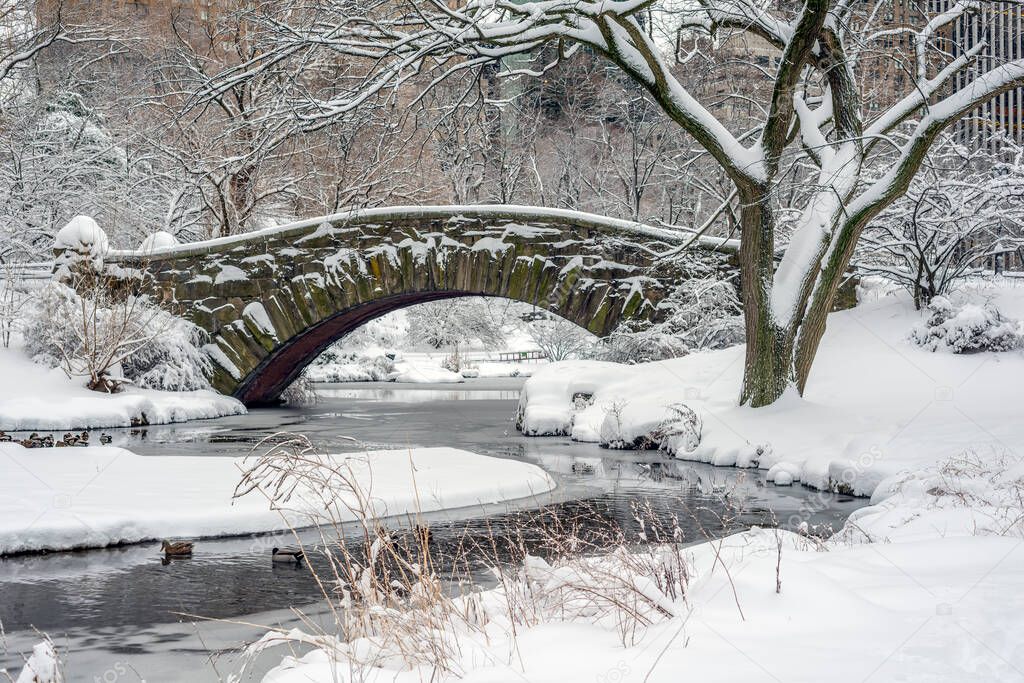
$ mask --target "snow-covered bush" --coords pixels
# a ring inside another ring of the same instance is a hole
[[[674,453],[689,453],[695,450],[700,443],[702,434],[702,421],[698,414],[688,406],[682,403],[678,403],[667,406],[672,415],[661,424],[661,440],[659,448]]]
[[[626,322],[596,347],[595,356],[602,360],[626,363],[646,362],[682,356],[697,350],[725,348],[744,342],[744,327],[741,304],[735,287],[730,281],[716,277],[684,280],[661,305],[667,309],[667,315],[657,324],[645,326],[641,323]]]
[[[70,377],[85,377],[88,388],[109,392],[118,391],[123,374],[122,364],[132,356],[155,344],[167,331],[167,327],[174,319],[152,303],[148,297],[115,291],[95,277],[84,296],[62,283],[52,282],[41,290],[27,312],[24,333],[26,351],[37,362],[62,369]]]
[[[307,371],[304,371],[299,377],[282,392],[280,399],[286,405],[291,406],[314,405],[319,400],[314,387],[314,383]]]
[[[207,333],[190,322],[159,309],[153,316],[153,325],[161,330],[161,334],[133,351],[122,362],[123,375],[139,387],[171,391],[189,391],[209,388],[209,378],[212,372],[210,358],[201,348],[208,338]]]
[[[916,345],[932,351],[945,350],[954,353],[966,353],[982,351],[1005,351],[1020,347],[1022,341],[1021,325],[1019,321],[1004,318],[994,306],[967,303],[957,306],[944,296],[934,296],[928,306],[928,318],[912,330],[910,338]]]
[[[394,360],[379,349],[368,349],[364,351],[350,351],[335,344],[326,350],[306,369],[306,374],[310,381],[317,382],[386,381],[394,369]]]
[[[451,353],[444,358],[441,362],[441,367],[453,373],[459,373],[462,365],[461,355],[457,346],[456,346]]]
[[[599,442],[602,446],[612,449],[631,449],[640,447],[634,440],[626,437],[626,422],[623,417],[628,402],[622,399],[617,399],[606,404],[603,408],[605,415],[599,430]]]

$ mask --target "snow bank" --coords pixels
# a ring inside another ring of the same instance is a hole
[[[25,449],[15,444],[0,444],[0,456],[6,474],[0,479],[0,553],[94,547],[172,537],[204,537],[287,530],[288,524],[307,525],[308,519],[300,510],[283,517],[256,493],[231,501],[245,460],[215,457],[146,457],[115,447]],[[540,468],[523,462],[489,457],[451,448],[424,448],[408,450],[374,451],[358,455],[325,456],[335,463],[344,463],[372,501],[376,515],[396,515],[504,501],[550,491],[556,484]],[[345,505],[358,501],[338,500],[340,510],[345,514]]]
[[[504,588],[478,594],[472,602],[476,625],[446,623],[440,639],[452,654],[451,674],[407,662],[398,652],[382,651],[376,638],[338,644],[333,638],[302,657],[288,656],[262,680],[266,683],[331,683],[360,680],[402,682],[439,681],[554,683],[561,681],[619,681],[676,682],[685,671],[688,678],[708,682],[775,681],[819,683],[823,678],[839,681],[1016,681],[1024,667],[1024,650],[1018,640],[1024,596],[1019,589],[1024,548],[1013,538],[961,538],[889,545],[836,546],[826,553],[791,533],[755,530],[691,548],[687,558],[691,575],[685,597],[667,598],[644,574],[616,571],[606,557],[591,562],[609,564],[609,584],[627,582],[658,598],[663,612],[650,614],[652,624],[635,629],[596,614],[591,601],[552,601],[553,610],[544,606],[564,585],[585,580],[564,564],[553,569],[536,557],[523,571],[535,577],[530,623],[510,625]],[[273,634],[286,642],[290,634]]]
[[[130,426],[137,423],[159,424],[245,413],[245,407],[237,400],[209,390],[174,392],[141,389],[130,387],[117,394],[106,394],[89,390],[57,369],[50,369],[32,362],[19,348],[0,349],[0,374],[7,390],[0,394],[0,431],[58,430]]]
[[[541,367],[525,384],[521,395],[518,419],[521,430],[528,435],[567,434],[579,441],[610,443],[616,436],[628,442],[655,434],[668,417],[673,404],[684,403],[698,414],[703,424],[700,444],[689,451],[665,444],[677,457],[714,464],[769,469],[770,480],[799,481],[814,487],[869,496],[883,480],[904,472],[923,470],[969,450],[1003,452],[1024,441],[1024,425],[1019,418],[1019,406],[1024,404],[1024,354],[1019,350],[958,355],[921,350],[909,341],[910,331],[929,314],[917,311],[903,294],[879,298],[850,310],[832,314],[804,398],[791,393],[766,409],[736,407],[744,362],[744,347],[698,353],[678,359],[629,366],[589,361],[568,361]],[[1024,289],[1006,286],[962,295],[990,302],[1006,315],[1021,319],[1024,308]]]
[[[442,672],[379,639],[320,642],[304,657],[288,656],[264,678],[264,683],[455,680],[479,683],[494,681],[677,681],[681,671],[700,681],[893,681],[1019,681],[1024,667],[1024,543],[1024,458],[1012,452],[1024,435],[1016,415],[1024,395],[1024,357],[1018,352],[964,356],[931,353],[910,345],[907,332],[919,318],[903,298],[887,298],[833,316],[805,399],[789,394],[772,407],[756,410],[735,407],[744,350],[704,353],[677,360],[627,367],[595,362],[559,363],[543,369],[525,384],[519,412],[520,427],[528,434],[565,433],[578,440],[610,442],[613,436],[673,434],[665,425],[687,414],[672,407],[682,402],[698,412],[701,439],[667,444],[681,458],[768,469],[767,478],[780,486],[796,482],[872,495],[872,505],[855,512],[839,533],[824,542],[781,530],[757,529],[684,549],[685,571],[664,572],[677,551],[661,548],[557,562],[528,557],[512,581],[462,600],[470,621],[454,619],[429,634],[436,648],[452,653]],[[667,576],[685,577],[685,590],[665,590]],[[1010,295],[1000,308],[1024,308],[1024,295]],[[624,594],[628,610],[601,610]],[[271,635],[284,644],[301,640],[302,633]]]
[[[876,488],[872,497],[872,505],[853,512],[839,537],[856,542],[886,542],[982,535],[1024,538],[1024,458],[1016,455],[969,452],[919,471],[902,473],[884,480]]]

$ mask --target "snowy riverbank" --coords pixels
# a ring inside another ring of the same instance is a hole
[[[520,426],[527,435],[566,434],[579,441],[634,443],[645,438],[659,441],[659,431],[676,417],[671,406],[681,403],[696,412],[703,424],[700,445],[689,451],[670,437],[664,445],[677,457],[720,465],[769,469],[769,480],[800,481],[811,486],[871,495],[884,479],[922,470],[968,451],[1004,454],[1024,441],[1024,425],[1018,415],[1024,400],[1024,350],[957,355],[942,351],[932,352],[912,345],[908,338],[913,327],[924,319],[927,313],[915,311],[907,297],[899,293],[863,303],[854,309],[832,314],[804,397],[790,394],[769,408],[753,409],[736,407],[743,366],[743,347],[700,353],[667,361],[629,366],[589,361],[556,363],[539,370],[524,386],[520,406]],[[992,302],[1009,318],[1024,318],[1024,289],[1010,286],[971,291],[962,296]]]
[[[681,673],[701,681],[861,682],[871,680],[967,682],[1021,680],[1024,652],[1020,645],[1024,549],[1016,538],[962,538],[815,550],[804,540],[789,533],[760,530],[732,536],[724,542],[699,546],[690,555],[690,583],[684,599],[664,599],[656,611],[638,600],[637,609],[652,622],[631,632],[620,626],[629,619],[620,613],[603,612],[591,601],[592,615],[585,614],[586,591],[576,591],[577,602],[559,616],[538,614],[534,624],[509,628],[505,591],[488,591],[475,601],[482,627],[447,630],[439,640],[450,646],[457,675],[439,675],[428,666],[404,666],[398,651],[379,651],[371,641],[327,646],[297,659],[286,655],[280,667],[266,676],[263,683],[329,683],[359,680],[401,683],[433,680],[478,683],[515,680],[524,682],[605,681],[664,683],[678,681]],[[573,589],[573,573],[538,563],[528,571],[538,603]],[[623,583],[650,590],[650,577],[626,576]]]
[[[676,681],[681,671],[702,681],[821,681],[825,671],[829,680],[854,683],[875,680],[964,682],[1024,680],[1024,460],[990,462],[956,459],[893,484],[885,502],[857,511],[839,534],[824,542],[785,531],[759,528],[684,549],[665,546],[636,553],[622,550],[603,556],[547,561],[531,556],[496,588],[457,600],[453,618],[421,636],[449,656],[429,662],[385,637],[340,642],[327,635],[312,641],[300,632],[270,634],[254,649],[303,641],[316,647],[303,657],[285,656],[280,666],[265,677],[263,683],[454,680],[475,682],[515,680],[533,683],[592,680],[654,683]]]
[[[25,449],[17,445],[0,443],[0,460],[5,463],[5,476],[0,479],[0,554],[17,552],[103,546],[172,537],[208,537],[276,531],[310,524],[303,506],[285,514],[269,509],[268,501],[257,492],[232,501],[245,460],[214,457],[145,457],[117,447]],[[420,448],[408,450],[370,451],[365,454],[327,457],[330,464],[344,468],[378,515],[399,515],[517,499],[552,490],[556,483],[538,467],[526,463],[484,456],[451,448]],[[347,507],[359,503],[340,494],[335,501],[341,519],[353,518]]]
[[[101,428],[125,427],[141,424],[162,424],[246,413],[245,407],[236,399],[207,390],[174,392],[128,387],[115,395],[88,390],[82,380],[69,378],[59,369],[46,367],[32,362],[19,347],[0,348],[0,375],[6,388],[0,395],[0,431],[18,431],[71,430]]]

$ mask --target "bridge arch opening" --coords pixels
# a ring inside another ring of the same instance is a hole
[[[372,321],[397,311],[439,301],[470,298],[499,299],[529,306],[568,323],[590,335],[590,331],[573,321],[532,302],[469,291],[437,291],[403,294],[386,297],[340,312],[310,327],[301,334],[294,336],[265,358],[237,387],[234,396],[249,406],[274,405],[279,403],[282,392],[300,377],[304,370],[332,345]]]

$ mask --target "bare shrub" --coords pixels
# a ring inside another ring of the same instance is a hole
[[[283,391],[280,398],[284,404],[290,406],[313,405],[317,403],[318,399],[314,384],[308,373],[304,371],[298,378]]]
[[[159,339],[169,325],[170,318],[147,297],[126,292],[100,275],[76,282],[76,289],[54,281],[41,290],[29,315],[25,331],[26,349],[37,362],[60,368],[70,377],[85,377],[88,388],[99,391],[114,392],[120,390],[122,362]]]
[[[481,535],[437,540],[420,515],[413,515],[406,528],[389,528],[381,519],[371,491],[357,480],[353,465],[362,456],[324,457],[304,436],[278,435],[265,442],[266,452],[251,460],[234,495],[262,495],[289,519],[318,525],[319,543],[303,552],[320,560],[309,566],[327,601],[336,630],[318,630],[310,620],[304,630],[270,631],[248,649],[250,656],[279,645],[315,647],[356,674],[381,666],[401,670],[425,666],[435,676],[464,674],[460,664],[465,648],[489,643],[485,626],[496,621],[515,639],[516,629],[550,621],[578,621],[614,627],[624,645],[635,643],[649,625],[671,618],[685,618],[690,576],[680,526],[675,520],[664,521],[643,505],[634,509],[642,540],[653,547],[639,549],[615,523],[593,524],[593,519],[553,514],[545,509],[517,515],[509,526]],[[496,588],[484,593],[471,585],[482,570],[492,577]]]

